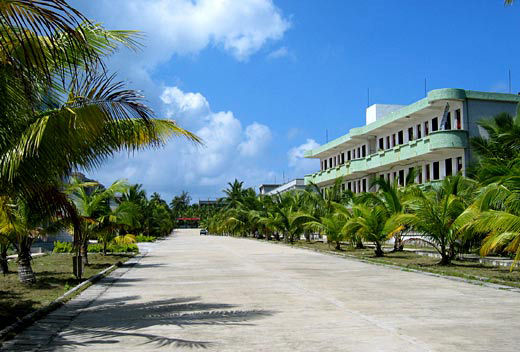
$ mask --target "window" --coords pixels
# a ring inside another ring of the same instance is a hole
[[[411,128],[408,128],[408,139],[409,141],[413,141],[414,139],[413,127],[409,127]]]
[[[357,157],[358,159],[361,158],[361,149],[359,146],[357,149]]]
[[[439,180],[440,176],[439,167],[439,162],[434,162],[433,165],[433,179],[435,180]]]
[[[429,182],[431,178],[430,171],[430,164],[426,164],[425,167],[425,181],[428,182]]]
[[[397,172],[393,172],[393,183],[399,182],[398,181],[397,176]]]
[[[412,175],[414,171],[414,167],[410,167],[408,170],[408,172],[407,176],[411,175],[411,173]]]
[[[404,143],[404,134],[402,130],[398,132],[398,144],[400,145]]]
[[[343,182],[341,185],[341,190],[344,191],[345,191],[345,185]]]
[[[337,156],[335,156],[334,159],[334,166],[337,166]]]
[[[390,141],[390,136],[387,136],[386,139],[386,144],[387,146],[386,150],[387,149],[391,148]]]
[[[333,166],[333,159],[331,158],[329,158],[329,168],[332,168]]]
[[[419,123],[417,126],[417,139],[420,139],[421,137],[421,126]]]
[[[351,182],[348,182],[347,187],[349,191],[352,191],[352,186]]]
[[[429,134],[429,122],[427,121],[425,122],[424,123],[424,128],[425,136],[428,136]]]
[[[344,164],[345,162],[345,154],[343,153],[341,153],[341,164]]]
[[[380,174],[379,176],[380,180],[384,180],[385,179],[384,174]]]
[[[390,182],[390,173],[387,173],[387,178],[386,176],[387,182]]]
[[[384,148],[384,140],[383,138],[379,138],[379,150],[383,150]]]
[[[365,157],[366,155],[366,147],[364,144],[362,147],[362,157]]]
[[[351,151],[348,151],[347,153],[347,157],[348,161],[352,160],[351,155]]]
[[[404,186],[404,170],[400,170],[399,173],[399,177],[398,181],[400,186]]]
[[[357,192],[360,193],[361,191],[361,182],[359,179],[357,182]]]
[[[444,130],[451,130],[451,112],[448,112],[447,115],[446,120],[444,126]]]
[[[451,176],[452,174],[452,160],[453,159],[449,158],[445,160],[445,172],[446,176]]]
[[[422,184],[423,180],[422,175],[422,170],[419,170],[417,174],[418,179],[418,183],[421,184]]]
[[[366,181],[366,179],[363,179],[362,182],[362,188],[363,192],[366,192],[367,191],[366,186],[367,186]]]
[[[432,119],[432,132],[437,131],[438,129],[438,118],[436,117]]]
[[[456,117],[455,118],[456,129],[462,129],[461,111],[460,109],[457,109],[455,112]]]
[[[462,157],[457,157],[457,172],[461,172],[462,170],[463,165],[462,164]]]
[[[327,168],[327,160],[326,158],[323,162],[324,166],[324,170],[328,169]]]
[[[396,136],[394,133],[392,136],[392,147],[395,147],[396,143]]]

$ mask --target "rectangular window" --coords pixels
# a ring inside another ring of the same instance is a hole
[[[459,109],[458,109],[455,111],[456,115],[456,129],[462,129],[461,111],[460,109]]]
[[[366,192],[367,191],[366,186],[367,186],[366,181],[366,179],[363,179],[362,182],[362,188],[363,192]]]
[[[383,138],[379,138],[379,150],[383,150],[384,148],[384,140]]]
[[[398,182],[397,173],[398,172],[393,172],[393,183],[394,183]]]
[[[364,144],[362,147],[362,157],[365,157],[366,155],[366,147]]]
[[[413,127],[409,127],[411,128],[408,128],[408,139],[409,141],[413,141],[414,139]]]
[[[400,186],[404,186],[404,170],[400,170],[399,173],[399,177],[398,181]]]
[[[390,140],[390,136],[387,136],[386,139],[387,148],[385,149],[387,149],[391,148]]]
[[[462,164],[462,157],[457,157],[457,172],[461,172],[462,170],[463,165]]]
[[[428,136],[429,134],[429,123],[427,120],[425,123],[424,121],[424,126],[425,136]]]
[[[433,179],[435,180],[439,180],[440,178],[439,166],[439,162],[434,162],[433,165]]]
[[[351,151],[348,151],[347,154],[347,159],[348,161],[352,160],[351,155]]]
[[[407,176],[408,178],[408,175],[412,174],[414,172],[414,168],[412,167],[411,166],[408,170]]]
[[[333,159],[331,158],[329,158],[329,167],[332,168],[333,166]]]
[[[380,176],[379,174],[380,180],[384,180],[385,178],[384,174],[380,174]]]
[[[359,146],[357,149],[357,157],[358,159],[361,158],[361,149]]]
[[[432,132],[437,131],[438,129],[438,118],[436,117],[432,119]]]
[[[392,147],[395,147],[396,143],[396,134],[393,134],[392,137]]]
[[[426,164],[425,167],[425,181],[428,182],[430,181],[431,177],[430,164]]]
[[[345,185],[343,182],[341,185],[341,190],[344,191],[345,191]]]
[[[402,130],[398,132],[398,144],[400,145],[404,143],[404,134]]]
[[[452,174],[452,160],[453,159],[449,158],[445,160],[445,172],[446,176],[451,176]]]
[[[451,130],[451,112],[448,112],[447,115],[446,122],[445,120],[444,130]]]
[[[347,186],[349,191],[352,191],[352,186],[351,182],[348,182]]]
[[[417,176],[419,185],[420,184],[424,183],[423,182],[422,175],[422,170],[419,170]]]
[[[417,126],[417,139],[420,139],[422,135],[421,130],[421,126],[419,123]]]
[[[344,164],[345,162],[345,154],[343,153],[341,153],[341,164]]]
[[[359,179],[357,182],[357,192],[360,193],[361,191],[361,182]]]

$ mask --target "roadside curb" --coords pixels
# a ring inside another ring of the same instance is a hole
[[[434,277],[444,278],[452,281],[463,282],[479,286],[481,286],[518,293],[520,293],[520,288],[485,281],[489,278],[473,279],[454,276],[444,275],[416,269],[403,267],[398,265],[383,263],[360,258],[352,255],[338,253],[331,251],[327,251],[311,248],[294,246],[284,243],[260,240],[252,238],[242,238],[244,237],[238,239],[243,239],[262,242],[268,244],[277,245],[281,245],[292,248],[305,250],[322,254],[335,256],[337,257],[349,259],[369,264],[382,266],[397,270],[408,272],[412,272]]]
[[[68,301],[87,289],[102,279],[110,275],[113,271],[126,265],[132,267],[149,253],[140,253],[130,259],[124,263],[116,263],[96,274],[71,289],[47,305],[33,312],[26,315],[18,321],[5,328],[0,331],[0,350],[1,352],[4,342],[15,337],[17,333],[19,333],[36,322],[57,309],[65,305]]]

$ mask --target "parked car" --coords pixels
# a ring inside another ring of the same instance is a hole
[[[207,230],[205,229],[201,229],[200,231],[200,235],[207,235]]]

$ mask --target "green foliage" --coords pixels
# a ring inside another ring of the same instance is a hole
[[[156,237],[150,236],[141,235],[137,235],[136,237],[136,241],[139,243],[144,242],[154,242],[156,239]]]
[[[112,243],[107,246],[106,251],[109,253],[137,253],[139,252],[138,248],[136,244],[120,244]],[[55,241],[53,253],[73,253],[73,248],[72,243],[68,242]],[[104,249],[103,244],[99,243],[88,244],[88,253],[102,253]]]

